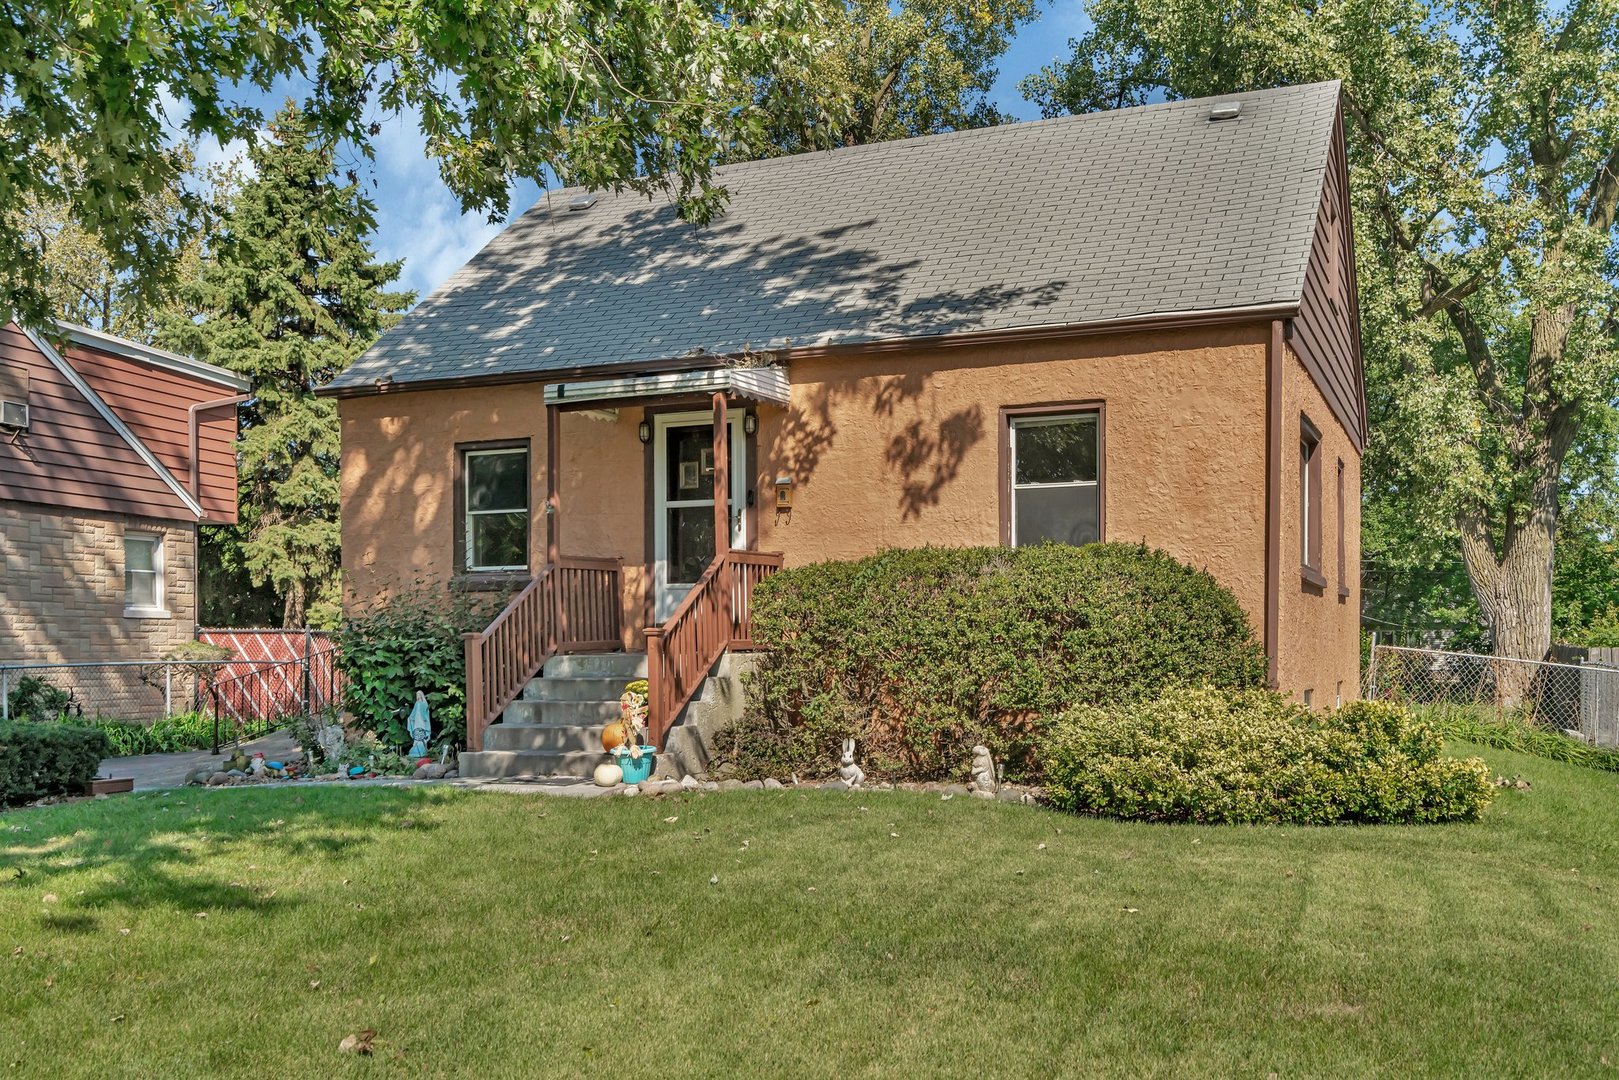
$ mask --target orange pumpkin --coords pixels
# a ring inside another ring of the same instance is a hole
[[[625,744],[629,738],[629,728],[622,720],[608,724],[604,727],[601,738],[604,751],[609,753],[615,748]]]

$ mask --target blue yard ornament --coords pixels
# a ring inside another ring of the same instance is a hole
[[[407,721],[407,730],[414,741],[408,754],[413,760],[427,755],[427,742],[431,735],[431,727],[428,704],[424,692],[417,690],[416,699]]]

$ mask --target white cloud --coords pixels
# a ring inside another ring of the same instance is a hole
[[[415,115],[403,114],[385,121],[374,143],[377,157],[371,168],[372,194],[378,205],[378,228],[374,243],[381,258],[405,260],[400,283],[423,297],[457,270],[502,230],[504,223],[488,221],[484,214],[463,212],[458,200],[441,179],[436,161],[428,155]],[[512,217],[524,211],[538,197],[539,189],[530,182],[515,186],[511,207]]]

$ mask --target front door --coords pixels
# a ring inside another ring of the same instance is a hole
[[[670,616],[714,558],[713,430],[711,413],[659,414],[654,419],[654,545],[655,621],[661,623]],[[746,548],[744,507],[747,469],[741,414],[735,412],[729,421],[731,547]]]

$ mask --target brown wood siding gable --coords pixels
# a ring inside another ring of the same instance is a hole
[[[189,521],[196,520],[190,509],[25,334],[12,325],[0,326],[0,364],[24,368],[30,375],[30,428],[15,437],[0,434],[0,500],[24,502],[62,509],[131,514],[159,519]]]
[[[81,376],[182,485],[189,485],[191,449],[189,445],[189,410],[191,406],[232,397],[237,392],[226,386],[159,367],[75,342],[63,352]],[[199,491],[193,492],[211,523],[236,523],[237,517],[236,405],[230,405],[202,411],[198,418]]]
[[[1364,450],[1367,430],[1351,214],[1348,196],[1348,176],[1341,107],[1330,143],[1319,211],[1298,315],[1289,322],[1289,341],[1358,450]]]

